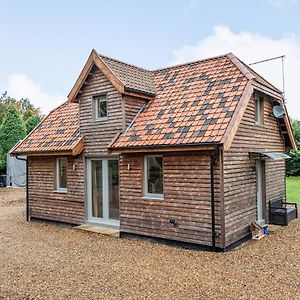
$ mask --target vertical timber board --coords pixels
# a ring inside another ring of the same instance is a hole
[[[76,158],[68,156],[67,171],[68,188],[66,193],[58,192],[55,191],[55,179],[56,157],[28,157],[29,169],[28,179],[30,215],[32,217],[74,224],[79,224],[83,223],[85,218],[84,205],[84,170],[83,157],[81,156]]]
[[[285,152],[284,142],[281,135],[277,121],[271,114],[272,110],[272,105],[270,101],[265,98],[264,105],[264,126],[255,125],[255,114],[254,99],[252,95],[237,132],[229,151],[224,151],[224,202],[225,224],[225,242],[227,246],[249,234],[249,225],[256,220],[256,183],[255,160],[249,158],[249,152],[266,152],[270,151],[279,152]],[[285,162],[266,159],[265,168],[265,189],[266,205],[271,198],[284,197],[285,191]],[[269,210],[266,206],[266,214]]]
[[[212,237],[211,232],[211,199],[210,160],[210,156],[203,156],[196,152],[190,153],[164,153],[164,200],[158,200],[148,199],[143,197],[143,160],[144,156],[141,154],[125,154],[120,156],[120,215],[121,231],[131,233],[211,246]],[[221,246],[220,185],[220,169],[216,167],[215,179],[216,225],[217,236],[216,241],[216,246]],[[175,219],[177,223],[175,226],[170,223],[170,219]]]

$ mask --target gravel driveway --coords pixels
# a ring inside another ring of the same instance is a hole
[[[290,299],[300,300],[300,220],[293,221],[289,227],[281,228],[260,241],[250,241],[239,249],[225,254],[188,250],[150,242],[116,238],[38,222],[25,222],[25,191],[0,189],[0,299],[171,299]]]

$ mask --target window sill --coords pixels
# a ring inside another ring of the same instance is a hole
[[[264,124],[260,124],[255,122],[255,124],[254,125],[258,127],[264,127]]]
[[[157,197],[149,195],[146,195],[141,198],[144,200],[152,200],[150,201],[155,200],[160,201],[164,201],[164,197]]]
[[[101,122],[109,120],[108,119],[108,117],[105,117],[101,118],[96,118],[95,117],[94,122]]]
[[[68,192],[67,189],[65,190],[54,190],[55,193],[61,193],[66,194]]]

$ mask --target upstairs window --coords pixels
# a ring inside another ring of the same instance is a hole
[[[101,95],[103,96],[98,96],[93,98],[94,102],[94,112],[95,120],[106,120],[107,118],[107,100],[106,95]]]
[[[264,101],[263,97],[256,97],[255,100],[255,123],[258,125],[263,125],[264,123]]]
[[[58,158],[56,164],[56,188],[58,191],[62,191],[66,192],[67,190],[67,158]]]
[[[154,198],[163,199],[163,157],[161,156],[154,156],[150,155],[152,156],[145,156],[144,161],[144,196],[147,197]]]

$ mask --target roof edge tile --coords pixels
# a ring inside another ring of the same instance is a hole
[[[227,56],[231,61],[240,71],[248,80],[252,80],[255,79],[255,78],[246,67],[233,53],[228,53]]]

